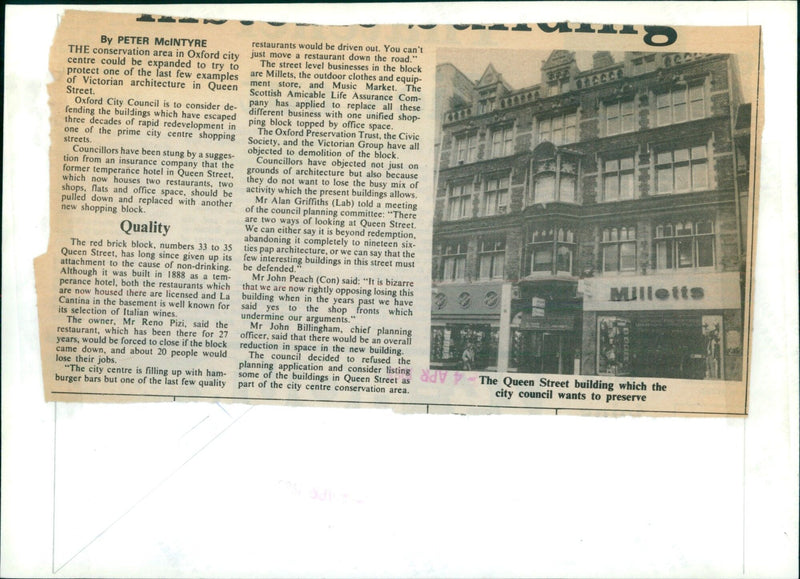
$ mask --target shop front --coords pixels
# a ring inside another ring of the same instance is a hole
[[[510,284],[496,283],[473,283],[469,284],[443,284],[433,288],[431,310],[430,368],[469,370],[504,370],[506,357],[500,355],[501,349],[506,352],[508,347],[508,302],[510,294]]]
[[[742,370],[742,317],[738,273],[709,273],[678,276],[651,275],[587,280],[582,284],[584,296],[583,342],[583,370],[584,374],[699,379],[741,380]]]
[[[579,374],[580,368],[581,303],[576,297],[576,282],[548,281],[529,282],[521,282],[517,292],[518,298],[513,301],[514,314],[511,321],[511,337],[509,370],[525,373],[560,374]]]
[[[519,315],[512,323],[512,339],[510,370],[526,373],[561,374],[570,374],[577,373],[576,363],[579,341],[576,337],[575,316],[551,316],[548,320],[533,318],[528,313]]]

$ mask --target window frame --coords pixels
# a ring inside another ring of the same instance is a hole
[[[717,233],[714,219],[708,218],[690,218],[686,219],[665,220],[657,222],[653,230],[654,263],[656,271],[701,270],[707,270],[715,268],[717,263],[717,254],[716,243]],[[690,253],[691,262],[685,265],[681,263],[683,248],[687,247],[687,242]],[[710,263],[702,263],[703,252],[707,252],[710,256]],[[699,225],[708,225],[708,231],[699,231]],[[686,224],[690,224],[690,233],[684,233],[687,229]]]
[[[551,170],[544,170],[536,172],[533,177],[533,183],[532,199],[534,204],[544,204],[557,201],[556,195],[557,169]],[[541,195],[540,183],[544,183],[544,178],[549,178],[552,183],[552,189],[550,193],[550,197],[546,199],[542,199],[539,195]]]
[[[477,161],[477,153],[479,140],[477,130],[469,133],[465,133],[455,136],[454,156],[455,164],[460,165],[472,163]]]
[[[499,237],[488,237],[481,240],[478,252],[478,279],[485,280],[503,279],[505,275],[506,256],[506,236]],[[485,275],[484,263],[488,263],[488,275]]]
[[[712,188],[711,160],[709,156],[711,144],[704,142],[699,144],[691,144],[685,147],[675,148],[658,147],[654,149],[653,160],[653,174],[654,184],[653,191],[655,196],[678,194],[708,190]],[[663,187],[662,175],[666,176],[669,170],[670,185],[668,189]],[[702,182],[698,180],[699,174],[696,173],[696,169],[704,166]],[[679,179],[682,174],[687,184],[686,188],[679,185]],[[696,151],[700,149],[704,150],[702,156],[696,155]],[[669,160],[665,159],[664,155],[669,155]]]
[[[469,249],[467,240],[460,240],[442,244],[441,262],[441,281],[446,282],[457,282],[466,281],[467,277],[466,268],[468,251]],[[452,267],[448,266],[452,263]]]
[[[636,158],[636,152],[626,152],[602,155],[599,160],[600,170],[600,188],[602,196],[602,202],[611,202],[631,200],[637,198],[636,191],[636,177],[637,173]],[[623,178],[630,176],[630,195],[626,197],[622,197],[622,190]],[[610,197],[607,184],[612,176],[616,185],[616,190],[615,197]],[[623,161],[630,161],[630,168],[623,168]],[[609,163],[616,163],[616,168],[609,168]]]
[[[578,184],[580,169],[580,159],[564,159],[564,156],[559,154],[559,161],[557,164],[557,182],[556,199],[558,202],[574,204],[577,204]],[[564,183],[572,183],[572,189],[569,193],[571,199],[564,199],[567,192],[564,187]],[[574,171],[569,171],[565,169],[565,163],[574,163]]]
[[[490,113],[495,110],[495,103],[496,97],[493,95],[487,97],[481,98],[478,102],[478,114],[480,115]]]
[[[578,109],[570,112],[563,112],[553,115],[545,115],[537,117],[533,120],[537,144],[548,141],[557,146],[566,145],[578,142],[578,130],[579,116]],[[562,137],[557,140],[553,138],[554,129],[553,122],[557,118],[560,122],[560,129]],[[567,138],[568,128],[572,128],[571,139]],[[547,132],[542,130],[543,123],[547,123],[548,128]],[[572,124],[567,122],[572,117]],[[548,135],[545,139],[543,135]]]
[[[581,160],[579,156],[558,152],[551,158],[532,159],[529,165],[529,170],[531,174],[530,183],[530,190],[527,197],[530,204],[545,204],[555,202],[574,204],[579,204],[578,196],[581,170]],[[547,199],[541,198],[542,193],[541,184],[545,183],[548,178],[552,183],[552,190]],[[569,164],[574,165],[574,170],[564,169]],[[572,184],[570,190],[565,187],[566,183]]]
[[[461,182],[459,183],[452,183],[448,185],[446,200],[447,199],[445,211],[445,221],[456,221],[472,217],[472,213],[471,208],[473,195],[471,182]],[[452,213],[456,203],[460,203],[461,215],[453,217]],[[456,190],[461,190],[461,195],[453,195]]]
[[[622,98],[611,101],[604,104],[604,122],[605,136],[612,136],[634,132],[636,129],[636,96],[628,98]],[[619,129],[611,131],[610,124],[612,118],[616,119],[619,123]],[[630,113],[624,113],[622,106],[629,103],[631,108]],[[626,129],[625,122],[626,117],[630,119],[630,126]],[[616,116],[612,117],[609,113],[616,112]]]
[[[637,234],[637,225],[611,225],[602,228],[600,240],[601,248],[600,252],[601,256],[601,270],[603,274],[626,274],[637,271],[638,257]],[[633,249],[632,260],[632,266],[623,268],[623,257],[632,257],[628,255],[623,256],[623,248],[628,252],[631,247]],[[613,268],[608,262],[608,255],[611,253],[606,250],[613,250],[614,262]],[[625,236],[623,240],[622,235],[623,230]]]
[[[566,274],[570,276],[574,275],[576,243],[574,227],[562,224],[553,224],[546,226],[534,227],[526,234],[527,276],[542,276]],[[547,262],[549,269],[536,268],[536,255],[546,255],[550,258]],[[568,266],[565,270],[560,267],[560,254],[562,249],[567,249],[569,258]],[[537,239],[537,234],[542,234],[540,238]]]
[[[490,158],[498,158],[513,155],[514,151],[515,128],[513,124],[493,127],[490,132]],[[499,135],[499,139],[494,138]]]
[[[664,89],[654,91],[653,98],[655,109],[655,127],[663,127],[707,118],[707,108],[708,96],[705,81],[683,83]],[[683,118],[675,120],[675,105],[682,105],[685,110]],[[669,119],[662,119],[662,110],[669,110]],[[700,98],[693,98],[693,93],[696,89],[700,89]],[[699,112],[697,112],[695,103],[699,103]],[[663,99],[668,98],[668,103]]]
[[[635,76],[655,71],[657,67],[654,53],[649,55],[644,55],[632,60],[632,75]]]
[[[505,174],[497,174],[489,176],[484,180],[483,195],[481,206],[481,215],[485,216],[506,215],[509,211],[510,198],[511,176],[509,172]],[[490,186],[495,182],[497,187],[490,189]],[[502,187],[505,180],[505,188]],[[499,202],[504,199],[504,203]]]

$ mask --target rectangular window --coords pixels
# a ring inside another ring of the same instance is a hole
[[[538,272],[543,271],[552,273],[552,262],[553,258],[552,251],[552,244],[548,244],[543,246],[534,246],[533,251],[531,272]]]
[[[656,98],[657,119],[658,125],[663,125],[670,124],[672,119],[671,112],[671,93],[658,94]]]
[[[657,224],[655,234],[656,260],[656,268],[662,270],[709,267],[713,267],[715,262],[714,253],[714,223],[708,219],[699,221],[671,222]]]
[[[491,148],[492,157],[497,157],[502,156],[502,142],[503,138],[502,131],[494,131],[492,134],[492,150]]]
[[[494,279],[503,278],[504,274],[505,260],[505,239],[493,239],[491,240],[485,240],[481,243],[480,258],[480,279]]]
[[[632,100],[621,101],[606,105],[606,135],[609,136],[634,131],[634,101]]]
[[[548,172],[536,175],[534,183],[534,203],[547,203],[555,200],[555,173]]]
[[[466,162],[469,163],[475,162],[477,159],[478,143],[478,134],[473,134],[468,137],[467,142],[467,158]]]
[[[572,274],[573,260],[575,239],[573,230],[565,227],[535,228],[529,236],[528,249],[530,257],[529,268],[529,274],[546,273],[561,273]]]
[[[574,246],[574,233],[572,229],[559,227],[556,232],[556,243],[555,247],[556,259],[556,272],[572,274]]]
[[[556,145],[572,143],[576,141],[576,131],[577,113],[570,113],[547,118],[539,119],[537,123],[537,127],[538,143],[549,141]]]
[[[567,174],[562,172],[560,176],[559,185],[559,200],[562,202],[575,203],[576,177],[571,174]]]
[[[603,201],[614,201],[632,199],[634,195],[634,157],[632,156],[606,160],[603,164],[603,173],[602,177],[603,197]]]
[[[492,157],[501,157],[513,154],[513,127],[507,127],[505,128],[497,129],[492,132]]]
[[[466,149],[467,139],[463,137],[456,139],[456,162],[460,164],[466,162]]]
[[[443,281],[462,281],[465,279],[467,246],[467,242],[455,242],[445,246],[442,259],[443,263],[442,269],[443,273],[442,277]]]
[[[552,119],[542,119],[538,121],[537,128],[538,142],[550,141],[551,137]]]
[[[624,227],[612,227],[604,228],[602,234],[602,246],[603,268],[603,272],[613,272],[636,271],[636,226]]]
[[[541,228],[534,229],[531,233],[529,241],[530,259],[530,273],[545,272],[552,273],[553,253],[555,234],[553,227]]]
[[[554,82],[548,85],[548,96],[554,96],[567,93],[570,89],[570,82],[568,78]]]
[[[662,126],[698,119],[705,117],[705,93],[704,85],[683,86],[669,91],[656,94],[656,117],[658,126]]]
[[[693,119],[705,118],[705,106],[704,85],[696,85],[689,88],[690,118]]]
[[[452,185],[448,192],[446,216],[446,220],[456,220],[471,216],[471,184]]]
[[[548,203],[554,201],[558,201],[566,203],[575,203],[577,198],[578,186],[579,162],[574,156],[565,152],[560,152],[553,158],[547,158],[532,162],[531,169],[533,176],[530,199],[532,203]]]
[[[500,177],[487,179],[484,200],[483,215],[488,216],[502,214],[506,213],[508,209],[508,199],[509,177]]]
[[[646,73],[654,71],[656,68],[655,55],[649,55],[644,57],[633,60],[633,75],[637,75]]]
[[[709,187],[709,166],[707,156],[707,148],[704,144],[690,148],[656,152],[656,192],[660,194],[677,193],[692,191],[704,190]]]
[[[455,159],[457,164],[471,163],[477,161],[477,134],[456,137],[455,152]]]

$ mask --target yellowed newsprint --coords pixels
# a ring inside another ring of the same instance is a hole
[[[747,415],[760,119],[760,37],[758,28],[702,28],[576,22],[434,25],[326,26],[66,11],[51,49],[50,241],[36,265],[42,368],[48,401],[217,400],[336,406],[387,406],[407,412],[561,412]]]

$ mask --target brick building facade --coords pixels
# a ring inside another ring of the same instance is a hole
[[[624,375],[739,380],[742,376],[742,290],[749,155],[749,105],[742,102],[734,58],[725,54],[628,53],[616,61],[609,52],[595,52],[591,70],[580,71],[573,52],[556,50],[542,63],[540,84],[516,90],[490,65],[473,85],[470,99],[458,98],[443,116],[434,219],[431,366],[518,372],[599,375]]]

